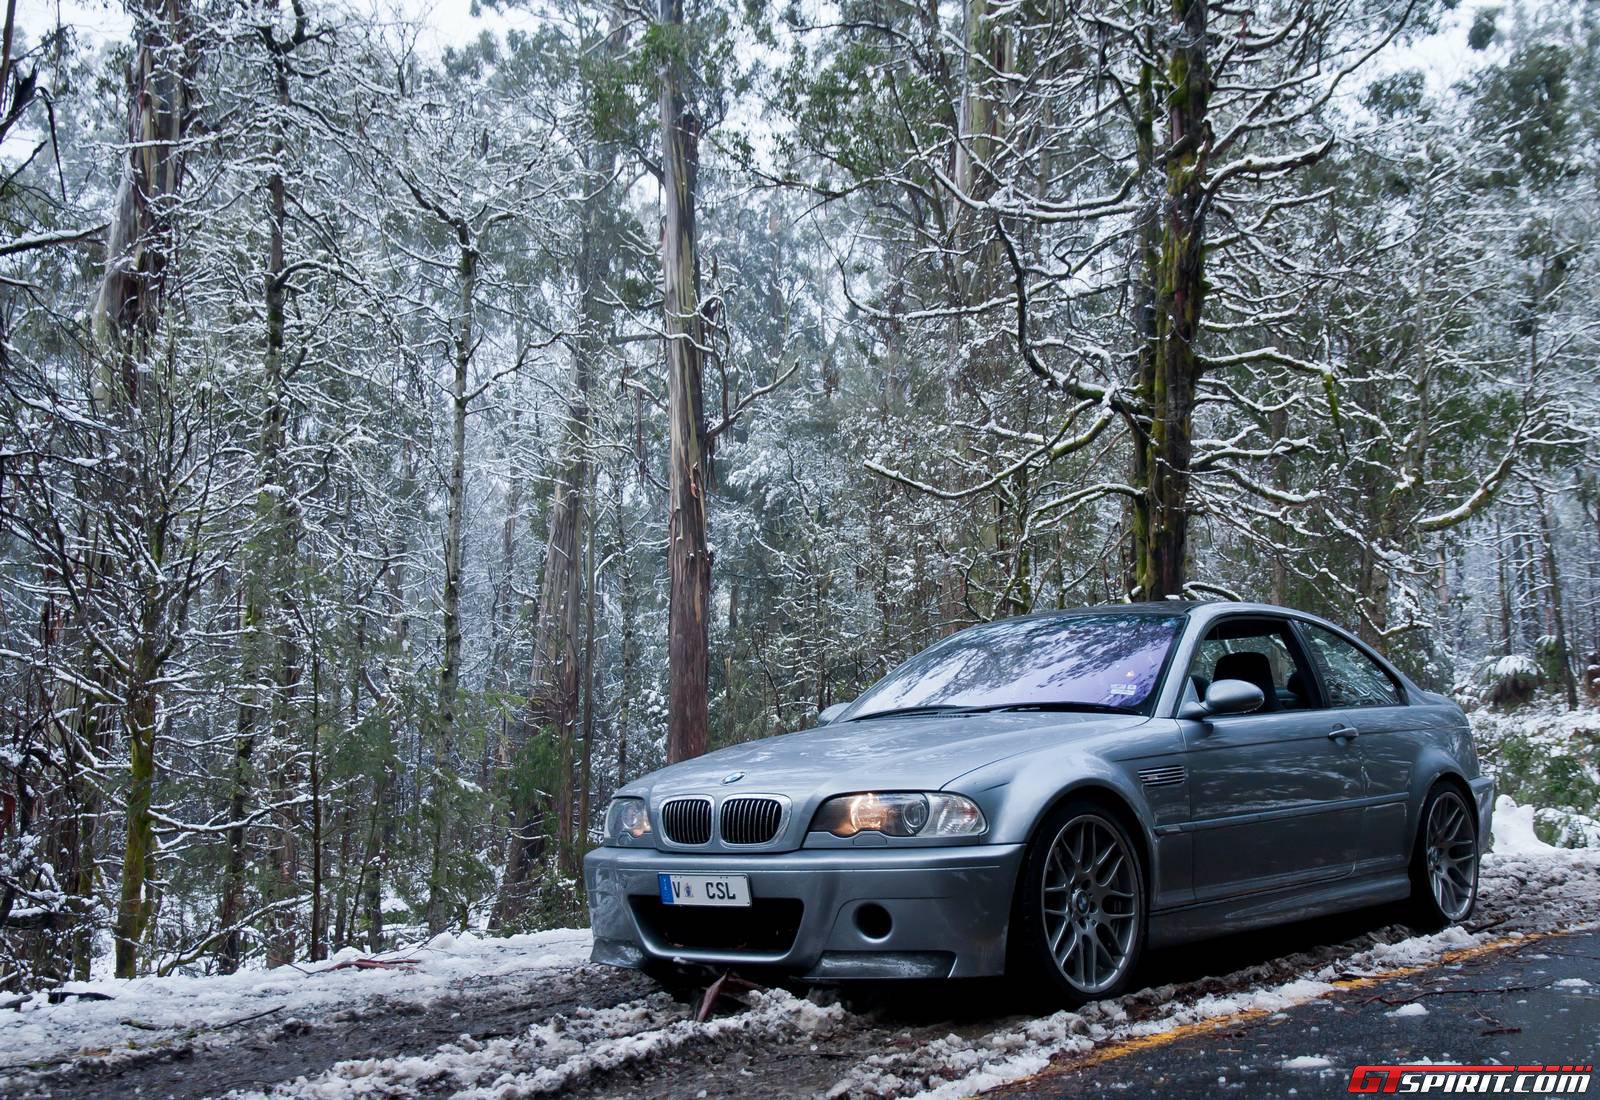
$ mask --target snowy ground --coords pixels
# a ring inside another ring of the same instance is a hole
[[[1515,936],[1600,922],[1600,851],[1549,849],[1533,836],[1531,812],[1503,803],[1497,814],[1497,850],[1484,860],[1481,904],[1470,928],[1417,938],[1373,915],[1210,944],[1204,952],[1172,950],[1150,960],[1144,988],[1119,1000],[1037,1017],[1020,1013],[1004,989],[959,990],[944,1003],[924,990],[910,997],[773,990],[750,994],[747,1005],[699,1025],[690,1009],[635,975],[587,965],[587,932],[559,931],[503,940],[445,937],[387,957],[402,968],[366,970],[327,964],[222,977],[147,979],[70,988],[113,998],[51,1005],[41,996],[0,1017],[0,1095],[17,1096],[417,1097],[650,1096],[688,1098],[744,1095],[961,1096],[1036,1072],[1051,1061],[1088,1055],[1107,1044],[1252,1011],[1277,1011],[1329,995],[1338,981],[1436,962],[1447,953]]]
[[[133,1050],[180,1035],[198,1035],[222,1031],[281,1013],[305,1020],[362,1004],[402,1008],[428,1007],[469,979],[522,983],[536,980],[540,972],[573,967],[586,960],[592,943],[587,930],[561,930],[498,939],[444,934],[427,943],[375,957],[391,965],[366,969],[343,964],[362,956],[351,948],[325,963],[244,971],[230,976],[145,978],[67,984],[55,992],[68,999],[52,1006],[47,994],[39,993],[10,1013],[0,1012],[0,1072],[88,1051]]]

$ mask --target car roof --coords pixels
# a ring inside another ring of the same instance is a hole
[[[1218,613],[1252,613],[1290,616],[1317,621],[1325,621],[1318,615],[1294,608],[1266,603],[1237,601],[1221,599],[1171,599],[1159,601],[1139,601],[1107,603],[1035,612],[1019,617],[1026,618],[1042,618],[1097,614],[1185,614],[1201,609]]]
[[[1042,618],[1094,614],[1134,614],[1185,613],[1199,606],[1204,606],[1217,601],[1204,601],[1184,599],[1159,601],[1121,602],[1087,605],[1071,608],[1037,611],[1021,617],[1028,618]]]

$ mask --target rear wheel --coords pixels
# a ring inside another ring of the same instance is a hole
[[[1040,824],[1025,856],[1009,933],[1013,975],[1047,990],[1056,1000],[1074,1005],[1123,993],[1144,945],[1146,925],[1144,879],[1137,848],[1119,820],[1093,802],[1071,802],[1055,810]]]
[[[1424,804],[1411,863],[1411,923],[1419,929],[1433,931],[1466,920],[1475,906],[1478,884],[1479,842],[1475,817],[1464,797],[1450,785],[1439,785],[1432,790]]]

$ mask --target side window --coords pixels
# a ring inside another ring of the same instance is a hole
[[[1307,709],[1316,705],[1311,678],[1286,623],[1276,620],[1236,619],[1224,621],[1211,629],[1197,648],[1190,670],[1191,685],[1196,697],[1203,697],[1210,684],[1218,679],[1238,679],[1255,684],[1263,691],[1264,703],[1260,712]]]
[[[1345,640],[1320,627],[1305,624],[1304,628],[1324,683],[1331,707],[1386,706],[1400,705],[1401,701],[1397,687],[1387,674],[1367,655]]]

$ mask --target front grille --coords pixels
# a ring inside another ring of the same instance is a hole
[[[794,898],[753,898],[749,908],[662,905],[658,896],[634,895],[629,900],[637,920],[650,937],[670,949],[699,950],[739,953],[776,954],[786,952],[793,946],[804,911],[804,902]]]
[[[720,830],[722,841],[727,844],[746,845],[767,843],[777,835],[782,820],[782,805],[777,799],[763,797],[738,797],[725,800],[721,807]]]
[[[712,810],[711,801],[703,798],[686,798],[667,801],[662,807],[661,822],[664,834],[669,841],[682,845],[702,845],[708,843],[711,836]]]

